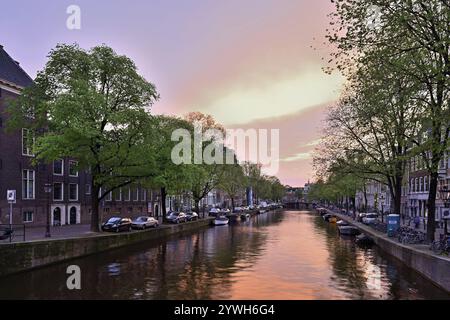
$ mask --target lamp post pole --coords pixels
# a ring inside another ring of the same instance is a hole
[[[52,190],[52,188],[51,184],[47,183],[44,186],[44,190],[47,196],[47,216],[45,237],[49,238],[51,237],[50,226],[50,194]]]
[[[441,190],[439,190],[441,195],[441,198],[443,202],[445,210],[450,208],[450,202],[448,186],[447,185],[443,185],[445,186],[442,186]],[[447,224],[449,216],[443,216],[442,218],[444,221],[444,235],[447,236],[448,232],[448,228]]]

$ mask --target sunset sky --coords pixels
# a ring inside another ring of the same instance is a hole
[[[157,0],[100,0],[92,1],[16,0],[3,3],[0,12],[0,43],[32,77],[45,65],[47,53],[58,43],[79,43],[81,47],[87,48],[104,43],[134,60],[142,75],[157,86],[161,99],[153,108],[153,113],[161,113],[181,115],[193,110],[211,114],[228,128],[249,128],[280,129],[280,170],[278,175],[284,184],[300,186],[313,177],[311,165],[311,152],[318,141],[325,110],[338,98],[344,79],[337,74],[325,75],[321,69],[327,60],[327,47],[323,43],[328,21],[327,15],[334,8],[329,0],[213,0]],[[81,8],[81,30],[66,29],[66,9],[73,3]]]

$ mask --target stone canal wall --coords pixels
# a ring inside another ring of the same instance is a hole
[[[0,244],[0,276],[11,274],[63,261],[97,253],[138,243],[163,238],[172,235],[205,227],[211,224],[211,218],[205,218],[197,221],[167,226],[162,226],[156,229],[127,233],[118,233],[102,234],[81,238],[76,238],[32,241],[20,243]]]
[[[399,243],[396,239],[390,238],[386,235],[376,231],[370,227],[358,222],[356,222],[350,217],[333,212],[329,212],[337,216],[341,219],[357,227],[360,231],[373,238],[376,245],[389,254],[395,257],[431,281],[435,284],[450,293],[450,259],[433,254],[428,248],[428,246],[419,246],[415,247]]]

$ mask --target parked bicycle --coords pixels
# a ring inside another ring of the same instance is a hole
[[[436,254],[440,255],[444,253],[448,254],[450,251],[450,236],[441,237],[439,240],[435,240],[430,246],[430,250],[431,250]]]
[[[407,227],[400,227],[397,233],[397,238],[400,243],[405,244],[420,244],[425,242],[426,238],[426,236],[423,232],[415,230],[411,228]]]
[[[376,230],[380,232],[385,233],[387,232],[387,224],[379,221],[376,221],[368,225],[370,226]]]
[[[0,241],[5,240],[7,240],[12,241],[12,240],[14,236],[14,229],[10,228],[5,228],[5,229],[0,231]]]

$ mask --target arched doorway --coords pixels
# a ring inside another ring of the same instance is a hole
[[[56,207],[53,211],[53,225],[57,226],[61,225],[61,209],[58,207]]]
[[[75,207],[71,207],[69,213],[69,224],[76,224],[77,222],[77,208]]]

